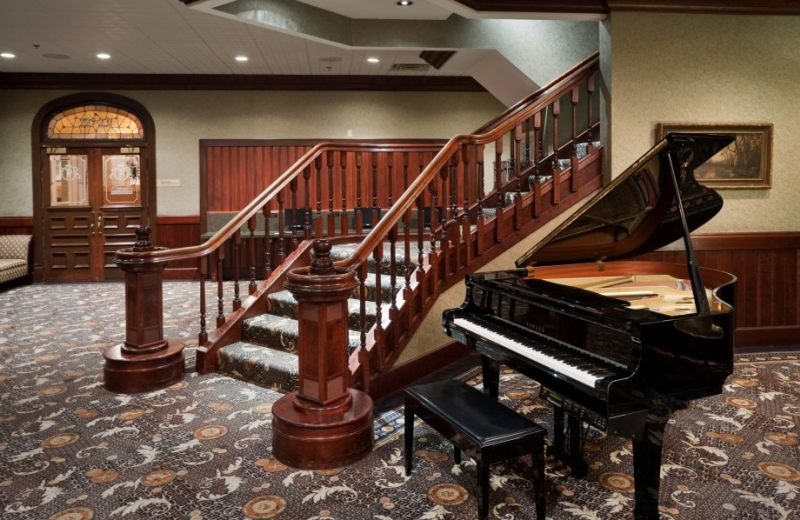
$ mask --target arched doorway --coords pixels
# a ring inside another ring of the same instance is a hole
[[[143,225],[155,226],[156,207],[155,172],[155,138],[153,121],[146,109],[135,101],[111,94],[83,93],[57,99],[44,106],[36,115],[32,128],[34,196],[34,276],[36,281],[96,281],[123,278],[113,261],[115,250],[132,246],[135,241],[135,229]]]

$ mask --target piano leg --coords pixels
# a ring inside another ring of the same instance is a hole
[[[496,400],[499,398],[499,380],[500,364],[485,355],[481,355],[484,392],[491,397]]]
[[[583,457],[582,448],[582,423],[580,419],[565,412],[562,407],[554,406],[553,445],[547,448],[547,453],[563,465],[568,466],[571,474],[577,478],[584,477],[588,472],[588,464]],[[565,416],[567,427],[565,431]]]
[[[633,438],[633,460],[634,466],[635,500],[634,516],[635,520],[659,520],[658,502],[659,498],[660,471],[663,439],[664,432],[670,413],[659,413],[655,412],[648,414],[641,436]]]

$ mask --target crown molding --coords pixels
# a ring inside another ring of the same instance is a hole
[[[280,90],[301,91],[415,91],[454,92],[485,92],[484,88],[470,76],[378,76],[356,75],[207,75],[173,74],[164,75],[150,74],[63,74],[33,73],[0,73],[0,89],[19,89],[138,90],[259,90],[276,91]]]

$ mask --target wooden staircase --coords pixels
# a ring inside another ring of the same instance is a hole
[[[148,229],[140,228],[135,248],[118,252],[116,262],[126,274],[127,342],[106,352],[105,387],[118,393],[160,389],[182,378],[183,350],[180,343],[162,338],[161,273],[169,261],[195,259],[198,263],[200,317],[196,366],[201,373],[220,371],[289,393],[273,406],[273,455],[294,467],[332,467],[356,461],[371,449],[372,394],[392,390],[390,370],[440,294],[486,264],[602,185],[602,148],[596,140],[599,124],[593,112],[598,55],[591,56],[471,135],[457,135],[445,144],[330,142],[317,144],[207,241],[198,246],[169,250],[148,243]],[[232,255],[234,292],[228,314],[223,285],[225,251]],[[287,230],[285,213],[301,216]],[[206,292],[209,281],[216,284],[216,296]],[[256,229],[263,230],[261,251],[256,240]],[[257,274],[256,258],[263,258],[263,270]],[[209,331],[206,323],[213,319],[217,329]]]

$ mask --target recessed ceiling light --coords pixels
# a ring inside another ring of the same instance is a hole
[[[397,5],[402,6],[409,6],[413,4],[414,3],[410,0],[401,0],[397,2]]]
[[[96,55],[97,58],[103,60],[107,60],[111,58],[111,55],[106,53],[100,53]]]
[[[15,58],[15,54],[7,52],[2,52],[4,53],[0,53],[0,57],[4,58],[9,59]]]
[[[370,63],[379,63],[380,61],[380,59],[376,57],[370,57],[366,60]]]
[[[240,62],[244,62],[248,61],[249,58],[247,56],[241,55],[235,57],[235,60]]]

